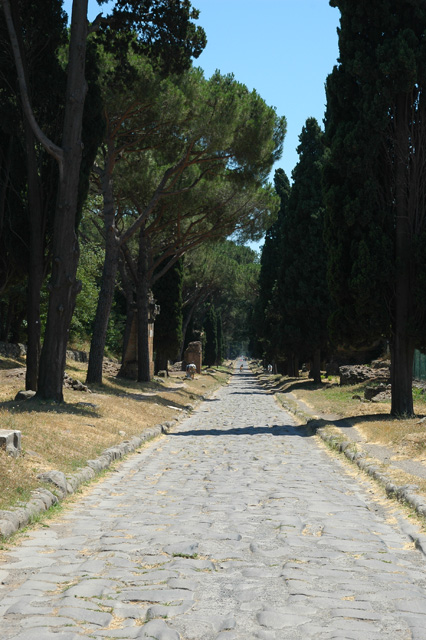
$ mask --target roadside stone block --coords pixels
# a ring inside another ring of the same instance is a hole
[[[0,429],[0,448],[5,449],[8,454],[14,457],[18,457],[21,452],[21,431],[16,430],[12,430]]]

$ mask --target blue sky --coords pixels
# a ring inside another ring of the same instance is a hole
[[[296,150],[300,133],[307,118],[315,117],[322,126],[325,106],[324,83],[338,56],[337,29],[340,15],[338,10],[329,6],[328,0],[192,0],[192,5],[200,10],[199,24],[206,30],[208,45],[194,65],[202,67],[208,78],[217,68],[223,73],[233,73],[237,80],[256,90],[269,105],[276,107],[277,113],[287,117],[287,131],[283,156],[274,168],[282,167],[289,177],[298,159]],[[99,7],[95,0],[89,0],[89,18],[93,19],[100,11],[107,12],[108,4]],[[72,0],[65,0],[64,7],[67,12],[72,4]]]

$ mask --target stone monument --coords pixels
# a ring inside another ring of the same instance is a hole
[[[202,355],[202,343],[199,341],[195,341],[189,343],[184,353],[182,365],[183,370],[185,370],[187,365],[192,363],[195,364],[197,373],[201,373]]]

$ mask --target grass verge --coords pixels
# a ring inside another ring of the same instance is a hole
[[[92,393],[64,389],[65,402],[61,404],[45,402],[34,399],[22,401],[14,400],[16,393],[25,387],[25,362],[0,358],[0,429],[20,429],[22,436],[22,455],[15,460],[0,449],[0,509],[7,509],[27,499],[31,491],[41,485],[36,474],[53,469],[69,474],[84,465],[88,459],[96,458],[106,449],[143,432],[154,425],[182,416],[184,412],[227,381],[231,370],[225,367],[197,375],[194,380],[187,380],[183,372],[174,373],[168,378],[156,378],[151,383],[139,383],[109,375],[104,376],[103,384],[90,386]],[[87,365],[73,361],[67,363],[66,372],[73,378],[84,382]]]

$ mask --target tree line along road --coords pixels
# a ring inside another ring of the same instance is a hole
[[[257,383],[246,367],[172,432],[125,460],[115,471],[88,489],[61,517],[34,531],[6,552],[0,565],[1,640],[65,640],[153,638],[159,640],[426,640],[426,582],[425,559],[406,535],[404,516],[392,517],[388,508],[376,500],[369,484],[348,474],[344,464],[332,456],[315,439],[292,424],[292,419]]]

